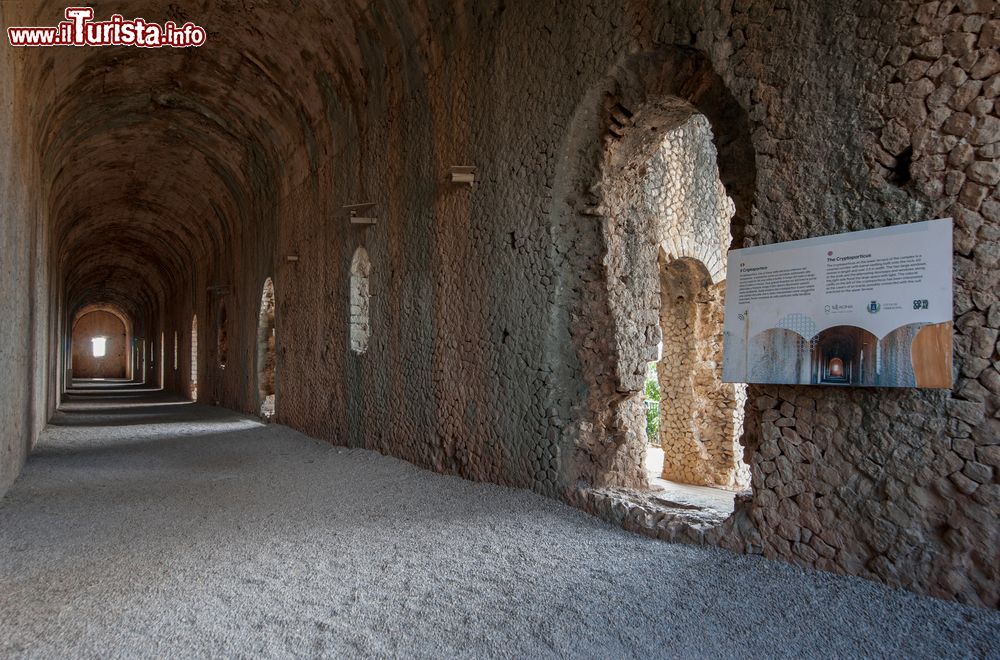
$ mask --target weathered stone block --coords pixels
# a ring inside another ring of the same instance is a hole
[[[970,351],[973,356],[986,359],[993,357],[1000,332],[996,329],[982,326],[972,330],[971,335],[971,340]]]
[[[959,472],[955,472],[948,477],[958,490],[960,492],[967,495],[974,493],[979,486],[977,482],[971,479]]]
[[[968,423],[973,426],[978,424],[984,420],[984,410],[981,404],[955,399],[949,399],[946,403],[946,410],[950,416]]]
[[[986,145],[1000,141],[1000,119],[992,116],[987,116],[975,121],[975,128],[959,135],[967,136],[970,143],[974,145]],[[961,129],[966,123],[960,120],[956,122],[956,128]],[[972,115],[965,115],[969,117],[969,121],[973,120]]]
[[[988,78],[1000,72],[1000,52],[993,50],[987,50],[979,59],[969,72],[970,77],[974,79],[983,79]]]
[[[961,57],[971,52],[975,45],[977,38],[975,34],[957,32],[953,32],[943,37],[943,44],[948,53],[956,57]]]
[[[959,194],[959,202],[967,208],[974,210],[978,209],[983,201],[989,193],[989,188],[985,186],[971,182],[967,182],[962,188]]]
[[[969,135],[975,125],[975,119],[969,114],[962,112],[958,112],[950,115],[941,128],[947,134],[963,137]]]
[[[1000,182],[1000,163],[979,161],[971,164],[966,171],[966,174],[972,181],[989,186],[993,186]]]
[[[958,88],[950,98],[947,105],[958,111],[962,111],[977,97],[981,90],[983,83],[979,80],[968,80]]]

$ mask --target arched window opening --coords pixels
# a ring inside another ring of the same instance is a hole
[[[750,486],[749,466],[743,460],[742,436],[746,386],[722,383],[723,315],[728,251],[740,229],[737,209],[746,209],[746,186],[737,178],[732,198],[720,175],[720,158],[710,121],[695,105],[676,97],[664,97],[632,111],[616,105],[624,124],[608,145],[603,165],[602,202],[609,224],[605,234],[608,245],[606,261],[610,302],[616,322],[609,328],[614,334],[616,391],[632,392],[626,402],[612,405],[617,412],[608,429],[621,439],[615,462],[608,461],[602,480],[663,490],[671,501],[705,495],[708,507],[720,513],[733,512],[733,492]],[[693,490],[688,486],[710,486],[717,491]]]
[[[558,343],[566,328],[557,322],[549,333],[555,349],[577,357],[589,394],[568,471],[596,502],[609,499],[603,488],[660,489],[665,467],[647,465],[653,449],[643,431],[647,428],[665,445],[673,402],[665,395],[657,402],[671,341],[661,324],[661,279],[670,263],[687,257],[700,263],[711,277],[712,289],[702,295],[721,298],[730,246],[743,246],[756,192],[756,160],[747,113],[714,69],[710,59],[696,49],[666,46],[625,57],[610,68],[607,76],[576,109],[553,189],[562,191],[552,206],[553,234],[562,245],[573,246],[580,227],[597,220],[601,241],[592,251],[564,252],[575,273],[599,267],[594,296],[571,289],[556,297],[570,307],[571,343],[563,350]],[[749,471],[742,457],[742,414],[745,403],[745,386],[733,386],[723,407],[732,412],[733,438],[723,446],[733,446],[731,478],[714,480],[713,486],[740,487]],[[696,466],[692,473],[720,474],[720,470],[703,468],[715,463],[715,440],[705,444],[706,453],[692,452],[680,458]],[[723,506],[710,505],[720,521],[736,507],[732,491],[718,488],[710,492]],[[697,294],[694,303],[704,331],[697,341],[708,346],[717,342],[706,333],[714,313],[701,308]],[[655,509],[657,501],[679,501],[674,492],[637,494]],[[697,355],[700,373],[721,377],[721,365]],[[577,280],[558,271],[566,285]],[[667,484],[688,491],[697,490],[681,484]],[[664,360],[657,360],[662,340]]]
[[[362,354],[367,350],[371,334],[370,323],[370,282],[371,266],[368,254],[364,247],[359,247],[356,251],[352,260],[350,275],[350,344],[353,351],[358,354]]]
[[[165,364],[166,354],[165,350],[166,338],[165,332],[161,331],[160,343],[159,368],[159,387],[162,389],[165,385],[165,376],[166,368]]]
[[[732,489],[745,488],[749,483],[749,470],[742,460],[742,421],[745,386],[724,385],[721,378],[725,263],[732,239],[730,222],[736,210],[720,179],[711,126],[705,116],[694,112],[672,129],[662,132],[636,175],[625,174],[622,188],[637,224],[637,233],[645,233],[657,245],[655,268],[656,278],[636,277],[659,295],[636,297],[659,308],[656,326],[661,342],[656,363],[649,366],[645,391],[647,432],[652,432],[646,452],[646,468],[654,486],[662,486],[658,480]],[[658,392],[655,424],[651,424],[649,390]]]
[[[260,414],[263,419],[270,420],[276,412],[276,346],[275,299],[273,282],[269,277],[264,284],[259,315],[257,342],[257,378],[260,401]]]
[[[130,322],[118,312],[107,308],[94,306],[83,310],[75,319],[72,328],[70,366],[72,379],[127,379],[130,373],[129,362],[131,355]]]
[[[218,321],[217,348],[218,364],[221,369],[225,369],[228,363],[228,324],[227,311],[224,302],[220,307]]]
[[[197,314],[192,317],[191,332],[191,362],[190,391],[192,400],[197,401],[198,395],[198,325]]]

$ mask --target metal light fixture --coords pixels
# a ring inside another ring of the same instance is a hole
[[[364,203],[345,206],[344,209],[349,212],[349,218],[352,225],[356,225],[371,226],[376,224],[377,220],[372,213],[375,203]]]
[[[472,166],[451,166],[449,170],[451,175],[451,179],[452,183],[467,184],[473,187],[477,181],[476,167]]]

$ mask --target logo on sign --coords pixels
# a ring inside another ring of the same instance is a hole
[[[867,311],[871,314],[877,314],[881,309],[881,305],[876,301],[874,300],[869,303],[867,307]]]

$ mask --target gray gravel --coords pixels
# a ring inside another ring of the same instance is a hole
[[[0,507],[0,656],[416,656],[730,657],[735,656],[1000,656],[1000,614],[920,597],[867,582],[705,548],[666,544],[624,532],[559,503],[527,492],[437,475],[370,452],[335,448],[279,426],[265,426],[227,411],[129,395],[117,400],[118,410],[99,411],[83,399],[58,416]]]

